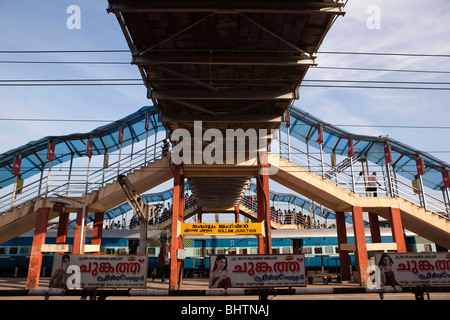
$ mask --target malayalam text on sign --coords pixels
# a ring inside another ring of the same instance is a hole
[[[181,223],[181,234],[194,234],[196,235],[203,234],[207,235],[214,234],[218,235],[223,234],[235,234],[237,235],[262,234],[262,223]]]

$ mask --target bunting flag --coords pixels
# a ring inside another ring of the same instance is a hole
[[[450,175],[449,171],[444,170],[443,172],[442,170],[442,175],[444,184],[444,188],[449,188],[450,186]]]
[[[425,172],[425,166],[423,158],[417,158],[416,160],[417,174],[420,175],[424,174]]]
[[[49,142],[48,147],[47,158],[49,161],[53,161],[54,160],[55,144],[53,142]]]
[[[283,115],[283,119],[285,122],[285,127],[288,128],[290,127],[290,111],[288,110],[287,109]]]
[[[150,115],[147,111],[145,121],[145,130],[148,131],[149,131],[150,121]]]
[[[20,175],[21,163],[21,156],[17,156],[14,158],[12,170],[12,174],[16,175]]]
[[[91,139],[89,139],[87,144],[87,148],[86,155],[90,158],[92,157],[93,147],[93,140]]]
[[[16,194],[22,194],[22,192],[24,184],[24,180],[20,178],[17,181],[16,189],[15,190]]]
[[[354,148],[353,140],[351,139],[352,138],[348,139],[348,157],[352,157],[354,154],[355,153]]]
[[[333,151],[330,156],[331,166],[334,167],[336,166],[336,155],[335,151]]]
[[[103,164],[103,168],[107,168],[109,165],[109,154],[105,153],[104,158]]]
[[[392,157],[391,146],[387,145],[384,148],[385,162],[388,163],[392,162]]]
[[[324,142],[323,127],[324,126],[320,125],[318,127],[318,139],[315,141],[320,144]]]
[[[123,126],[120,126],[119,129],[119,133],[118,140],[119,144],[122,144],[123,142],[124,129]]]

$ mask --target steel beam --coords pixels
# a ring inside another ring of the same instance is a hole
[[[208,54],[210,53],[191,55],[186,55],[182,53],[178,55],[173,53],[163,55],[147,53],[143,55],[133,55],[132,64],[141,65],[229,65],[233,66],[242,65],[267,66],[315,66],[317,65],[315,57],[311,57],[304,55],[279,55],[273,56],[243,55]]]
[[[206,115],[199,115],[190,114],[186,115],[161,115],[161,122],[192,122],[196,121],[209,122],[239,122],[252,123],[256,122],[273,123],[282,123],[282,116],[266,115],[255,114],[249,115],[248,114],[242,115],[235,115],[237,114],[229,115],[227,114],[214,116]]]
[[[175,90],[154,90],[148,92],[147,96],[149,99],[172,100],[223,100],[295,100],[299,98],[298,91],[273,91],[269,90],[263,91],[248,91],[243,90],[237,91],[226,91],[218,92],[194,90],[187,91]]]
[[[132,1],[116,0],[109,0],[109,6],[106,12],[203,12],[226,13],[275,13],[298,14],[321,14],[344,15],[344,3],[339,0],[334,2],[296,1],[251,1],[251,0],[235,2],[229,1],[184,1],[178,0],[152,1],[136,0]]]

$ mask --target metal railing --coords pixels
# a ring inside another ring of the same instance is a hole
[[[25,204],[39,197],[46,197],[55,195],[69,197],[78,197],[98,189],[115,180],[119,174],[127,174],[146,165],[148,163],[162,157],[162,149],[163,143],[162,140],[153,144],[145,146],[137,151],[133,151],[134,143],[129,147],[132,151],[127,155],[122,156],[120,151],[118,156],[118,160],[107,165],[103,165],[103,160],[98,164],[100,157],[94,156],[88,159],[88,164],[82,163],[86,161],[86,157],[71,159],[69,167],[64,167],[63,164],[47,168],[39,174],[25,180],[23,187],[17,189],[17,178],[12,191],[8,192],[0,197],[0,212],[6,212]],[[116,152],[110,156],[117,156]]]
[[[372,191],[373,186],[369,185],[369,176],[367,168],[364,168],[365,160],[357,157],[348,157],[338,164],[332,165],[324,161],[322,152],[317,158],[310,152],[303,151],[283,141],[277,140],[279,144],[277,149],[276,147],[271,151],[279,152],[279,156],[294,164],[299,166],[341,187],[361,196],[370,197],[376,196],[380,197],[400,197],[422,208],[448,220],[450,219],[450,204],[427,191],[419,179],[416,187],[412,180],[408,181],[405,177],[401,179],[397,177],[395,170],[389,166],[377,166],[376,170],[370,172],[376,172],[377,183],[375,187],[377,191]],[[356,169],[359,161],[362,166],[360,170]]]
[[[270,219],[274,222],[284,225],[295,225],[302,228],[309,229],[316,229],[321,228],[321,224],[316,222],[310,215],[306,215],[301,212],[289,211],[291,210],[285,211],[272,207],[270,209]],[[241,204],[246,207],[250,209],[256,213],[258,204],[257,203],[253,196],[249,196],[245,195],[241,200]]]

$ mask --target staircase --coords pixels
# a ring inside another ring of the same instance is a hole
[[[38,196],[0,215],[0,243],[4,242],[34,228],[37,212],[39,208],[50,208],[49,220],[56,218],[60,213],[54,209],[54,203],[50,201],[51,197],[46,197]],[[119,182],[115,178],[98,189],[85,194],[80,197],[65,197],[64,200],[72,201],[73,204],[65,209],[69,212],[74,212],[81,207],[81,203],[85,203],[90,212],[102,212],[114,207],[126,201],[126,196]],[[169,165],[169,157],[163,157],[147,164],[135,170],[129,172],[126,176],[133,185],[138,193],[144,192],[172,178],[173,174]]]
[[[269,178],[309,198],[314,201],[323,205],[337,212],[351,212],[353,207],[362,207],[364,212],[373,212],[388,220],[390,208],[396,208],[400,209],[403,226],[407,229],[432,241],[446,248],[450,248],[450,220],[443,215],[427,211],[423,208],[400,197],[366,197],[353,193],[349,190],[340,186],[333,182],[324,179],[320,176],[277,155],[270,155],[269,163],[278,163],[278,172]]]

